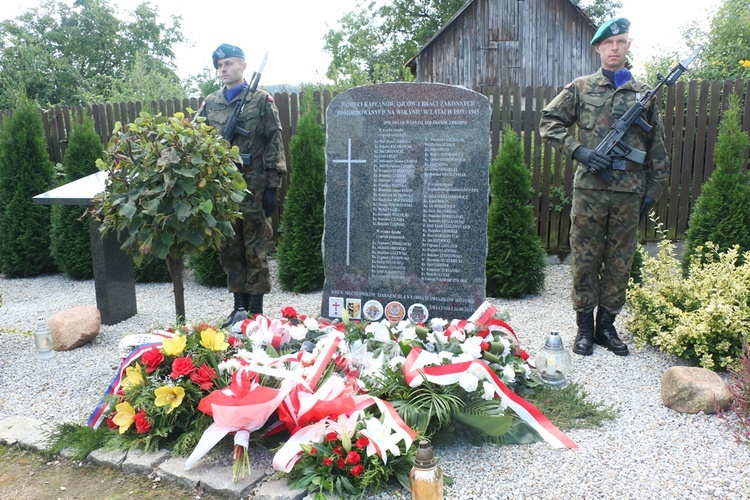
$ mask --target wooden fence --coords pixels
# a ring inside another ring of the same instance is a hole
[[[702,185],[710,176],[714,168],[713,157],[721,111],[726,107],[729,94],[739,95],[744,110],[742,128],[750,132],[750,100],[748,96],[750,80],[725,81],[679,81],[658,98],[664,119],[667,149],[672,162],[672,169],[664,194],[654,208],[670,239],[683,239],[689,216]],[[526,163],[532,172],[533,204],[538,221],[538,233],[548,252],[564,252],[568,250],[569,211],[574,169],[574,163],[542,142],[537,130],[541,110],[561,89],[528,87],[499,89],[488,95],[492,106],[491,139],[493,159],[501,143],[503,127],[508,123],[523,139]],[[97,104],[86,106],[57,106],[41,111],[51,161],[61,162],[65,152],[67,137],[71,127],[71,116],[88,112],[93,118],[97,132],[105,145],[116,121],[131,122],[145,106],[139,102]],[[290,172],[295,167],[289,156],[289,142],[296,132],[302,95],[278,93],[274,96],[283,127],[283,136]],[[153,101],[147,105],[147,109],[168,115],[188,109],[198,110],[199,100],[194,99]],[[325,110],[333,97],[329,91],[314,92],[314,100]],[[648,220],[642,227],[642,239],[647,240],[659,239],[653,224]],[[287,181],[280,195],[282,209]],[[274,218],[274,227],[278,229],[278,213]],[[0,118],[10,115],[9,111],[0,112]],[[747,169],[747,150],[744,163]]]

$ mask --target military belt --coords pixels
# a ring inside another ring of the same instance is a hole
[[[611,168],[612,170],[627,171],[640,172],[644,170],[643,165],[633,162],[621,159],[613,159]]]

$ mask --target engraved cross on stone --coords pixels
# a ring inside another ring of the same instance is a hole
[[[348,168],[347,173],[347,231],[346,254],[346,265],[350,265],[350,237],[351,215],[351,171],[353,163],[366,163],[366,160],[353,160],[351,151],[352,147],[352,142],[350,137],[348,140],[348,155],[346,160],[332,160],[332,163],[346,163]]]

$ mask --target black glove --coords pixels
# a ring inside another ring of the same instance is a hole
[[[277,200],[277,188],[268,188],[264,191],[263,200],[263,209],[266,217],[270,217],[274,212],[276,208]]]
[[[580,146],[574,151],[573,156],[576,160],[585,165],[590,172],[596,173],[611,167],[612,159],[607,156],[597,152],[593,149],[584,146]]]
[[[645,217],[651,210],[654,204],[654,200],[648,196],[644,196],[640,207],[639,216],[639,223],[642,222]]]

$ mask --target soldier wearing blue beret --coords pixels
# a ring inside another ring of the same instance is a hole
[[[595,151],[614,123],[649,89],[647,85],[634,79],[626,67],[626,56],[631,44],[628,35],[630,22],[620,16],[601,25],[590,42],[600,55],[601,67],[596,73],[575,79],[543,109],[539,129],[542,138],[567,156],[580,162],[575,173],[571,213],[570,246],[573,259],[571,267],[573,280],[572,303],[576,314],[577,334],[572,351],[580,355],[592,355],[595,344],[603,346],[619,356],[629,355],[628,347],[620,340],[613,321],[624,305],[634,254],[637,246],[639,222],[661,195],[669,170],[662,120],[654,101],[648,102],[641,116],[653,127],[649,133],[638,127],[630,127],[623,140],[632,147],[647,152],[644,164],[612,158]],[[613,179],[608,183],[600,173],[604,168]],[[577,134],[571,134],[568,129],[577,124]]]
[[[251,314],[263,314],[263,297],[271,288],[267,258],[267,248],[273,237],[271,218],[276,210],[278,190],[286,173],[286,166],[281,123],[273,98],[268,92],[259,88],[251,92],[243,92],[248,85],[243,76],[247,66],[244,52],[237,46],[222,43],[212,54],[213,65],[218,71],[224,86],[206,97],[203,110],[207,123],[222,131],[243,97],[246,102],[237,121],[238,128],[248,131],[247,135],[235,134],[231,144],[238,147],[243,160],[240,168],[250,193],[240,205],[241,219],[234,225],[235,237],[222,242],[219,254],[221,264],[227,275],[228,288],[235,298],[233,308],[222,327],[230,326],[237,312],[242,309]]]

